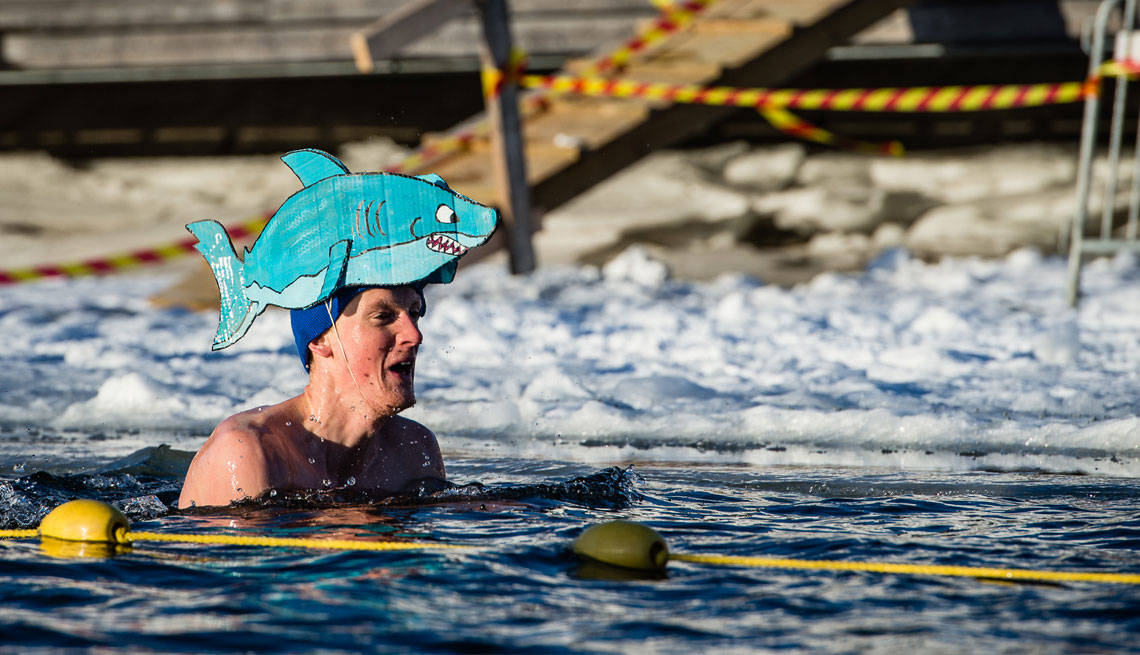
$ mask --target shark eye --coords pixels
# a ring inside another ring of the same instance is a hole
[[[435,213],[436,220],[442,223],[453,223],[457,222],[457,216],[454,210],[445,204],[440,204]]]

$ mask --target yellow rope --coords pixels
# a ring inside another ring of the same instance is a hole
[[[174,534],[130,531],[123,534],[121,538],[123,542],[150,541],[181,543],[238,545],[245,546],[309,548],[321,549],[378,551],[440,549],[468,549],[474,547],[461,545],[421,542],[364,541],[358,540],[293,538],[285,538],[258,536],[185,534]]]
[[[1140,584],[1140,574],[1050,571],[981,567],[903,564],[875,562],[858,562],[671,553],[669,560],[703,564],[751,567],[867,572],[980,578],[1017,581],[1061,582],[1087,582],[1129,584]],[[195,544],[223,544],[227,545],[369,551],[432,550],[465,550],[477,548],[472,546],[424,542],[369,541],[336,539],[286,538],[258,536],[181,534],[128,531],[117,535],[121,543],[144,541]],[[38,529],[0,529],[0,538],[31,538],[39,536]]]
[[[774,558],[670,553],[670,560],[707,564],[752,567],[854,571],[982,578],[1008,580],[1057,582],[1064,581],[1075,581],[1126,584],[1140,584],[1140,575],[1133,574],[1079,572],[1035,571],[1031,570],[978,567],[905,564],[816,560],[805,560]]]

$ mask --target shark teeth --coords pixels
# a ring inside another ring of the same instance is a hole
[[[449,255],[462,256],[468,249],[453,239],[443,234],[434,234],[429,236],[426,242],[427,248],[433,251]]]

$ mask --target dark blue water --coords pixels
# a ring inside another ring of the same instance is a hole
[[[385,653],[456,652],[627,653],[782,652],[865,653],[1114,653],[1140,650],[1140,586],[1083,583],[1009,584],[958,578],[740,568],[673,562],[664,578],[640,578],[583,565],[567,549],[586,526],[620,517],[651,525],[677,552],[1140,573],[1140,482],[1128,479],[1005,473],[948,474],[881,472],[866,469],[724,468],[709,466],[635,466],[629,470],[520,459],[454,459],[448,463],[453,481],[484,483],[434,495],[335,507],[253,505],[212,515],[171,513],[180,479],[142,460],[59,476],[28,471],[0,480],[4,527],[34,527],[43,511],[69,498],[94,496],[123,506],[136,530],[372,539],[398,537],[477,546],[478,550],[364,553],[141,543],[129,552],[105,559],[59,559],[43,553],[35,541],[5,541],[0,562],[0,652]]]

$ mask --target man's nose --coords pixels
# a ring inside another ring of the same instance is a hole
[[[418,327],[417,321],[412,318],[411,315],[404,313],[399,320],[399,328],[398,337],[402,345],[414,346],[418,347],[422,342],[422,334]]]

